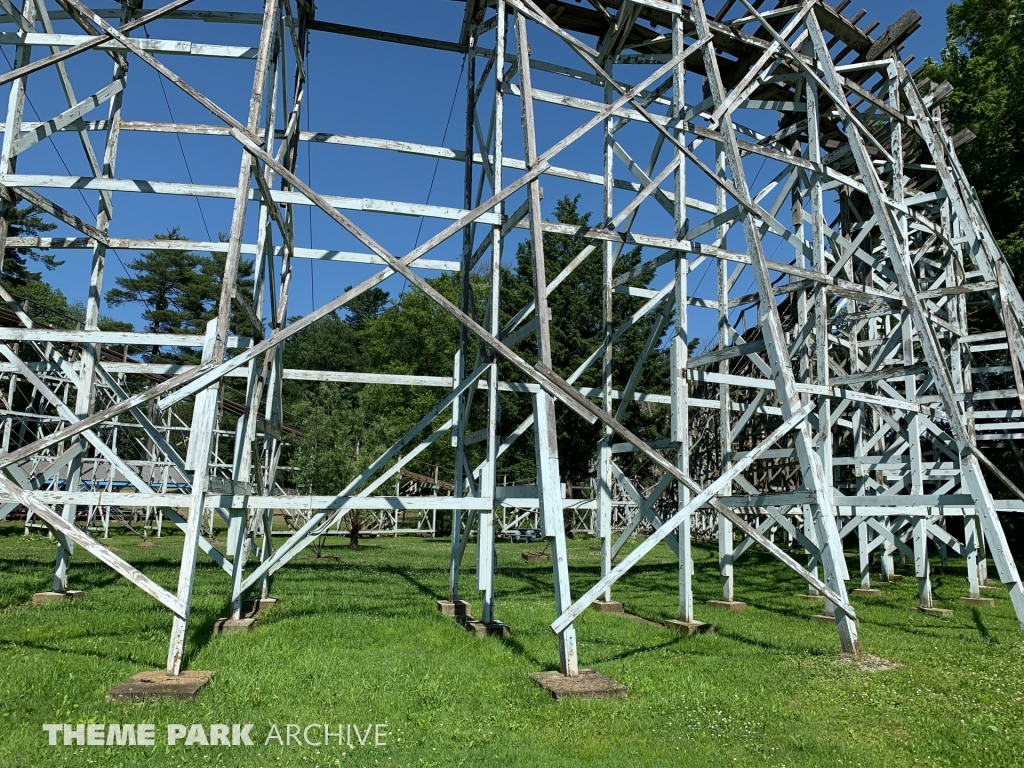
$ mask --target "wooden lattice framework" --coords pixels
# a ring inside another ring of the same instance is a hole
[[[733,600],[733,563],[752,543],[764,547],[826,598],[844,652],[859,652],[856,616],[847,594],[843,538],[857,534],[864,587],[873,549],[887,578],[895,551],[914,557],[923,608],[932,605],[927,556],[930,542],[967,558],[970,595],[978,596],[990,556],[1024,625],[1024,592],[996,512],[1019,506],[994,500],[981,470],[983,445],[1012,445],[1024,435],[1020,358],[1024,306],[956,155],[939,106],[949,88],[915,81],[898,52],[921,18],[911,11],[878,36],[820,0],[589,0],[468,0],[457,43],[318,21],[311,0],[265,0],[227,11],[184,0],[145,10],[140,0],[89,8],[80,0],[1,2],[4,43],[14,47],[0,168],[2,248],[80,249],[91,253],[92,267],[84,327],[73,331],[36,326],[10,293],[0,339],[3,408],[0,515],[22,506],[52,531],[59,543],[53,590],[66,591],[73,545],[82,547],[165,605],[174,615],[167,670],[180,673],[197,557],[208,556],[227,573],[235,618],[247,593],[267,594],[268,578],[352,509],[446,509],[453,513],[449,601],[458,599],[464,547],[475,530],[484,623],[495,621],[493,549],[496,511],[505,500],[536,509],[553,554],[555,631],[566,676],[578,673],[574,619],[662,541],[679,555],[679,619],[693,623],[691,536],[716,521],[724,600]],[[304,57],[311,34],[343,44],[353,36],[378,40],[382,58],[395,46],[424,47],[466,56],[465,145],[455,148],[299,130],[307,85]],[[391,384],[447,391],[414,429],[334,496],[288,496],[275,482],[284,438],[280,390],[285,379]],[[281,343],[396,273],[458,319],[463,330],[451,379],[283,369]],[[219,312],[204,336],[102,332],[97,327],[107,250],[141,251],[157,247],[227,253]],[[310,187],[297,162],[302,142],[438,158],[465,166],[463,207],[323,196]],[[541,185],[551,178],[603,193],[601,220],[583,229],[589,244],[560,275],[536,271],[534,300],[503,326],[499,315],[500,260],[525,232],[539,255],[545,232],[577,233],[579,228],[544,220]],[[77,508],[103,505],[101,478],[118,478],[135,490],[132,505],[157,509],[185,534],[178,588],[168,592],[75,524]],[[562,498],[555,409],[603,424],[592,503],[602,547],[602,578],[572,600],[562,510],[579,500]],[[150,180],[122,178],[116,171],[121,137],[137,130],[229,141],[240,162],[237,181],[220,187],[162,182],[157,158]],[[113,198],[134,194],[220,197],[234,201],[225,243],[118,238]],[[565,380],[551,369],[549,298],[587,258],[604,264],[603,335],[585,364]],[[129,62],[154,69],[211,113],[205,125],[135,121],[123,108]],[[303,257],[382,266],[381,271],[297,320],[287,320],[292,266]],[[248,59],[253,73],[248,115],[232,116],[168,67],[177,54],[217,59]],[[436,440],[451,440],[458,453],[449,492],[388,496],[407,463]],[[384,228],[390,216],[423,216],[449,223],[406,255],[390,253],[344,214],[351,209],[377,212]],[[81,176],[32,174],[32,147],[58,131],[80,132],[87,171]],[[538,470],[536,485],[511,489],[498,485],[498,460],[513,440],[533,438]],[[9,237],[7,211],[19,200],[33,203],[77,235],[51,238]],[[251,30],[251,46],[188,43],[159,36],[165,20]],[[202,364],[182,367],[112,358],[102,348],[127,344],[202,348]],[[612,381],[615,339],[641,317],[656,317],[645,351],[628,380]],[[26,88],[53,67],[69,107],[44,123],[24,119]],[[651,445],[622,425],[630,409],[643,405],[669,413],[670,436]],[[72,91],[75,68],[86,56],[112,59],[112,83],[83,100]],[[620,250],[643,245],[644,268],[657,268],[654,290],[636,288],[613,270]],[[295,215],[315,205],[338,225],[311,249],[294,242]],[[667,334],[672,368],[664,391],[637,391],[642,366]],[[234,433],[224,433],[221,386],[230,376],[245,382],[246,402]],[[82,189],[98,202],[96,222],[85,222],[49,198],[67,188]],[[500,420],[499,391],[533,398],[533,416],[519,425]],[[600,148],[587,169],[559,165],[562,150],[593,134]],[[304,523],[276,550],[269,535],[275,511],[302,510]],[[440,269],[462,273],[462,301],[454,305],[423,278]],[[203,517],[212,512],[230,523],[230,537],[223,551],[204,535]],[[645,489],[621,470],[620,454],[633,454],[658,481]],[[255,259],[256,289],[244,296],[235,287],[242,255]],[[487,310],[478,317],[469,275],[474,268],[487,274]],[[643,303],[622,327],[612,327],[614,303],[626,297]],[[530,49],[542,40],[573,56],[572,65],[547,61]],[[253,339],[230,334],[233,312],[266,330]],[[806,568],[774,542],[780,532],[809,553]],[[652,533],[623,558],[618,548],[642,522]],[[459,261],[430,260],[438,245],[461,239]],[[712,345],[694,353],[688,343],[698,328],[711,328]],[[147,447],[145,459],[128,461],[118,451],[130,440]],[[601,372],[597,389],[573,385],[592,366]],[[358,254],[336,248],[342,231],[362,243]],[[466,447],[482,441],[487,458],[473,467]],[[520,380],[500,381],[498,359],[511,363]],[[177,403],[191,404],[191,422],[173,422]],[[613,508],[628,499],[629,518],[613,526]],[[467,433],[472,412],[485,414],[486,429]],[[961,538],[946,530],[947,517],[964,520]],[[244,238],[246,220],[257,222],[255,243]],[[187,451],[169,438],[172,429],[187,435]],[[563,138],[543,147],[537,137],[555,131]]]

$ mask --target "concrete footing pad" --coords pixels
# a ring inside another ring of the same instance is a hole
[[[975,607],[995,607],[995,601],[993,598],[977,597],[972,597],[967,596],[959,598],[963,604]]]
[[[190,701],[194,699],[198,691],[209,682],[213,675],[214,671],[183,671],[178,676],[170,675],[162,671],[144,671],[121,683],[106,694],[106,702],[138,702],[158,699],[180,701]]]
[[[691,636],[699,634],[714,634],[714,627],[710,624],[696,621],[690,622],[679,620],[669,620],[664,623],[665,628],[675,631],[680,634]]]
[[[982,585],[978,587],[980,590],[993,591],[997,591],[1001,589],[1001,587],[996,585]]]
[[[709,606],[739,612],[745,611],[747,606],[746,603],[737,601],[717,600],[711,600],[706,603]]]
[[[459,600],[455,601],[441,600],[436,601],[438,609],[442,614],[448,617],[454,618],[461,623],[474,620],[470,613],[470,604],[466,601]]]
[[[825,598],[824,599],[824,595],[819,594],[803,593],[799,593],[793,596],[797,597],[796,598],[805,600],[823,602]]]
[[[243,614],[247,616],[256,614],[272,607],[278,602],[278,598],[268,597],[266,598],[250,598],[243,601]]]
[[[880,598],[884,595],[880,589],[868,588],[866,589],[854,589],[849,592],[850,596],[874,598]]]
[[[598,600],[591,603],[591,608],[600,612],[622,614],[624,613],[624,607],[622,603],[617,601],[602,601]]]
[[[480,638],[492,636],[503,638],[508,638],[511,634],[510,628],[506,624],[496,621],[490,623],[474,620],[471,617],[463,623],[465,628]]]
[[[78,590],[70,590],[62,592],[58,592],[52,591],[33,594],[32,603],[36,605],[40,605],[68,600],[75,600],[84,598],[86,592]]]
[[[466,601],[459,600],[455,601],[436,600],[438,610],[445,616],[453,618],[467,630],[479,637],[497,636],[503,638],[508,638],[511,634],[510,628],[504,623],[497,621],[487,623],[475,619],[470,612],[470,604]]]
[[[580,669],[577,677],[567,677],[559,671],[550,671],[531,673],[531,678],[539,685],[550,692],[557,701],[567,697],[603,698],[624,697],[629,692],[627,687],[592,669]]]
[[[551,562],[551,556],[548,552],[530,551],[524,551],[521,555],[522,559],[528,562]]]
[[[213,635],[222,635],[243,634],[251,631],[256,622],[256,616],[238,619],[223,618],[216,620],[212,626],[211,631]]]
[[[928,615],[940,618],[948,618],[953,615],[953,611],[949,609],[919,607],[914,610]]]

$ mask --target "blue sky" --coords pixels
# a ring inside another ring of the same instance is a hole
[[[310,93],[303,129],[409,141],[460,148],[464,142],[463,55],[313,32],[310,53]],[[416,156],[356,148],[303,145],[298,170],[321,193],[462,207],[461,164]],[[184,136],[124,132],[121,141],[117,177],[233,186],[237,178],[241,150],[229,138]],[[215,240],[230,227],[231,201],[220,199],[122,193],[116,195],[112,236],[146,238],[177,225],[190,240]],[[447,40],[457,40],[464,4],[450,0],[399,0],[373,3],[320,0],[318,19]],[[208,123],[217,122],[210,114],[138,59],[131,60],[123,119]],[[252,62],[167,55],[160,60],[243,122],[247,110]],[[862,0],[846,10],[847,15],[862,6],[867,12],[860,26],[877,19],[882,30],[913,5],[925,16],[921,28],[908,42],[905,52],[916,55],[913,70],[928,56],[938,57],[945,39],[945,3],[928,0]],[[374,267],[300,260],[296,267],[289,314],[303,314],[376,271]],[[352,212],[350,217],[398,256],[445,226],[448,221]],[[18,173],[90,176],[78,138],[66,133],[36,146],[19,159]],[[149,27],[151,37],[236,45],[256,45],[259,27],[164,20]],[[366,251],[321,212],[310,209],[298,212],[297,245]],[[90,52],[68,62],[78,99],[109,83],[112,63],[104,53]],[[25,119],[48,118],[65,108],[53,69],[31,77]],[[84,300],[88,282],[89,252],[62,251],[66,264],[45,276],[73,300]],[[537,107],[539,141],[542,150],[583,121],[587,114],[542,104]],[[566,151],[556,164],[593,172],[600,171],[600,132],[594,132]],[[96,193],[49,189],[45,194],[87,221],[95,219]],[[554,179],[544,179],[546,212],[562,194],[584,191],[583,208],[593,210],[600,206],[600,187],[587,189]],[[536,56],[581,68],[560,42],[539,36],[530,39]],[[122,251],[108,257],[105,288],[111,287],[137,253]],[[666,235],[664,214],[644,212],[637,221],[638,230]],[[538,72],[535,86],[575,94],[575,83]],[[198,2],[195,7],[259,11],[261,2]],[[507,154],[523,157],[518,127],[515,122],[507,129]],[[140,307],[103,308],[103,312],[139,324]],[[458,237],[439,247],[430,258],[457,259]],[[254,242],[255,205],[248,216],[246,242]],[[395,277],[384,286],[394,293],[403,286]],[[639,129],[622,137],[642,145]],[[87,116],[94,120],[106,117],[105,106]],[[93,146],[102,155],[101,134],[93,134]],[[516,117],[517,103],[513,98],[505,114]],[[13,60],[13,46],[2,46],[8,61]],[[58,31],[79,31],[63,22]],[[577,92],[594,99],[594,88]],[[64,226],[54,234],[72,235]]]

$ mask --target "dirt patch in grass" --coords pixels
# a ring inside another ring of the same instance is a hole
[[[902,667],[902,664],[869,654],[861,654],[857,656],[845,654],[836,659],[837,664],[860,671],[869,672],[877,672],[888,671]]]

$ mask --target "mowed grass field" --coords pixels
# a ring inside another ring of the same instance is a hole
[[[19,525],[0,526],[0,766],[283,765],[513,766],[766,765],[786,766],[1023,765],[1024,756],[1024,656],[1020,631],[1004,590],[995,591],[996,608],[976,610],[959,604],[967,584],[962,561],[934,577],[936,604],[955,610],[945,621],[911,611],[917,596],[913,577],[882,586],[883,599],[857,601],[863,650],[903,666],[873,673],[840,665],[835,629],[809,620],[821,605],[794,598],[804,584],[764,554],[751,551],[738,563],[736,596],[749,604],[745,614],[715,610],[702,605],[719,594],[714,548],[696,548],[698,617],[715,624],[715,636],[685,637],[619,616],[588,612],[577,621],[581,666],[592,667],[629,686],[628,699],[555,701],[529,679],[529,672],[557,668],[550,563],[525,563],[520,553],[537,545],[498,544],[498,616],[512,627],[511,640],[478,639],[438,613],[434,602],[446,593],[447,540],[371,539],[352,552],[343,539],[331,539],[319,561],[308,550],[274,577],[272,593],[280,599],[247,635],[210,637],[208,626],[227,609],[228,577],[207,561],[199,570],[187,648],[187,668],[217,672],[193,703],[106,704],[105,691],[143,669],[161,669],[165,662],[171,615],[150,598],[85,554],[75,553],[71,585],[88,593],[83,601],[38,607],[28,605],[34,592],[49,589],[54,544],[41,536],[23,537]],[[630,612],[656,622],[675,617],[677,566],[662,546],[622,581],[614,592]],[[43,723],[155,723],[156,747],[49,747]],[[285,724],[387,723],[386,747],[262,744],[272,722],[285,734]],[[135,536],[115,535],[108,544],[172,591],[183,537],[167,537],[144,549]],[[166,746],[166,725],[253,723],[254,747]],[[574,594],[580,595],[600,574],[593,540],[570,541]],[[480,615],[469,547],[464,593]]]

